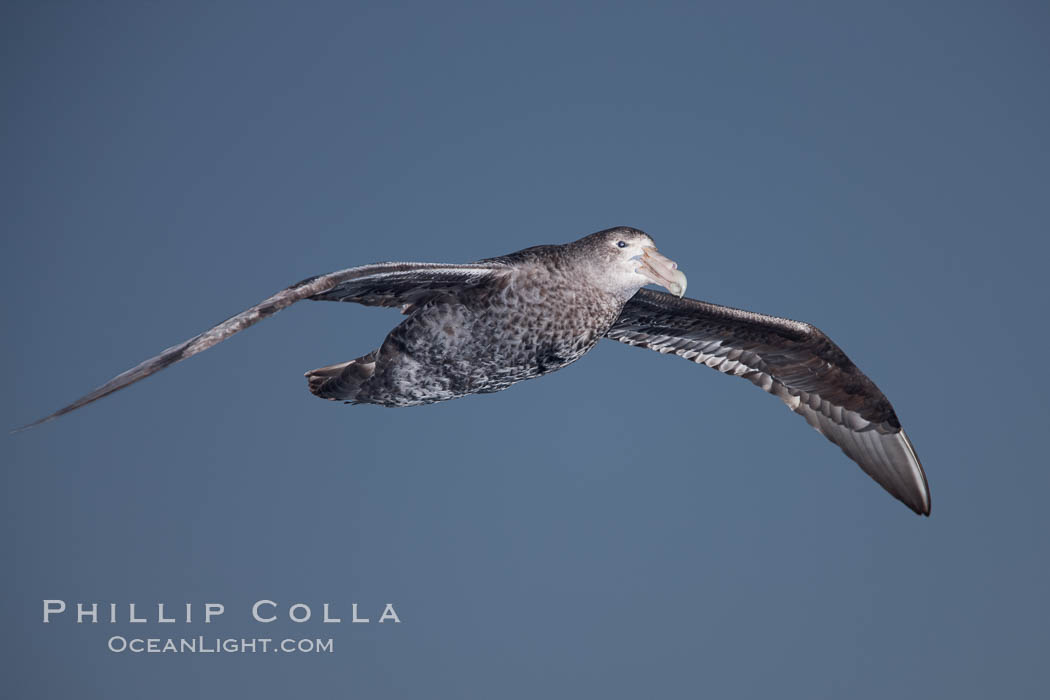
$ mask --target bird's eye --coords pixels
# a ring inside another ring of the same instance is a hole
[[[624,241],[620,240],[622,241],[618,241],[617,246],[620,248],[625,248],[627,245]]]

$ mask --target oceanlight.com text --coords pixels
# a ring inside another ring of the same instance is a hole
[[[169,653],[173,654],[188,653],[282,653],[286,654],[303,653],[334,653],[334,638],[289,638],[278,640],[270,638],[223,638],[199,636],[195,637],[161,638],[127,638],[116,634],[108,639],[107,646],[110,651],[116,653]]]

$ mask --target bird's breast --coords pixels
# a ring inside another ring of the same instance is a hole
[[[622,307],[622,301],[573,279],[568,275],[535,273],[519,276],[500,289],[479,296],[476,303],[470,303],[476,314],[476,327],[500,361],[523,367],[541,374],[560,368],[578,359],[592,348],[617,318]]]

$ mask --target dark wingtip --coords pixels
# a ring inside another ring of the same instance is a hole
[[[31,423],[18,427],[9,430],[9,434],[12,435],[23,432],[50,421],[57,417],[60,414],[52,414]]]
[[[925,490],[925,510],[919,513],[927,518],[931,516],[932,509],[932,499],[929,490],[928,485],[925,481],[925,473],[923,473]]]
[[[904,497],[891,491],[894,496],[918,516],[929,517],[931,512],[931,503],[928,489],[925,489],[925,494],[921,495],[917,494],[911,497]]]
[[[28,424],[10,430],[8,434],[13,434],[23,432],[58,418],[82,406],[92,402],[101,397],[96,397],[86,401],[83,398],[44,417]]]
[[[918,515],[925,517],[930,517],[932,506],[928,489],[926,492],[925,498],[921,500],[918,504],[904,503]]]
[[[904,504],[911,510],[916,514],[923,517],[929,517],[930,513],[929,509],[924,509],[924,507],[920,505],[918,506],[907,503]]]

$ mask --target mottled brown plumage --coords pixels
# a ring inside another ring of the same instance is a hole
[[[435,293],[411,305],[408,318],[389,334],[379,349],[349,363],[308,372],[311,392],[324,398],[390,406],[408,406],[432,403],[476,393],[489,393],[505,389],[516,382],[548,374],[579,359],[597,343],[618,316],[631,290],[614,289],[587,279],[598,250],[581,242],[574,246],[542,246],[482,262],[496,267],[483,283]],[[632,232],[619,232],[621,238],[638,236]]]
[[[636,229],[622,227],[602,231],[565,245],[541,246],[469,264],[380,263],[309,278],[275,294],[259,304],[121,374],[89,394],[32,425],[36,425],[88,404],[214,345],[301,299],[341,301],[400,308],[407,318],[389,333],[380,348],[354,359],[307,372],[309,390],[321,398],[389,406],[411,406],[504,389],[517,382],[550,373],[581,358],[603,337],[679,356],[749,380],[778,397],[846,453],[887,490],[918,513],[929,514],[929,494],[922,467],[887,398],[824,333],[806,324],[681,298],[686,280],[675,264],[657,252],[650,236]],[[674,295],[640,289],[651,282],[667,287]]]

